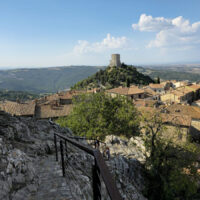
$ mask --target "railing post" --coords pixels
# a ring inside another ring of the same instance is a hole
[[[58,156],[57,145],[57,141],[56,134],[54,134],[54,139],[55,149],[56,157],[56,161],[58,161]]]
[[[67,141],[65,139],[65,153],[66,159],[68,157],[67,152]]]
[[[98,166],[97,165],[96,160],[95,158],[95,163],[92,167],[92,173],[93,183],[92,181],[93,187],[93,200],[101,200],[101,188],[100,175],[100,171]]]
[[[65,177],[65,167],[64,158],[63,147],[63,143],[61,139],[60,141],[60,147],[61,157],[62,169],[63,173],[63,177]]]

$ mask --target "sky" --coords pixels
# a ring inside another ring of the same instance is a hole
[[[17,67],[42,67],[57,66],[80,65],[93,65],[97,66],[108,65],[112,53],[119,53],[121,56],[121,61],[128,64],[139,65],[143,65],[181,63],[200,63],[199,53],[200,54],[200,0],[93,0],[0,0],[0,68]]]

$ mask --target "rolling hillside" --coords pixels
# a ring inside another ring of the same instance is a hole
[[[164,80],[172,80],[174,79],[179,80],[200,81],[200,65],[178,65],[174,66],[165,66],[157,67],[159,66],[139,67],[133,67],[129,69],[122,68],[119,70],[113,70],[112,73],[108,73],[108,70],[104,70],[106,67],[82,66],[54,67],[45,68],[23,69],[0,70],[0,90],[19,91],[27,91],[31,93],[53,93],[62,90],[69,89],[72,85],[75,88],[81,88],[87,86],[95,87],[99,84],[105,85],[107,88],[126,84],[127,78],[130,80],[130,83],[139,84],[148,84],[150,79],[149,78],[147,82],[147,77],[151,77],[153,79],[159,77]]]
[[[89,76],[97,72],[99,69],[98,67],[86,66],[71,66],[69,67],[59,67],[28,69],[1,70],[0,71],[0,90],[24,91],[28,91],[34,93],[49,93],[56,92],[59,90],[64,90],[69,88],[77,82],[88,77]]]
[[[158,77],[159,77],[163,80],[187,80],[193,82],[200,81],[200,64],[192,65],[193,64],[187,65],[182,64],[184,65],[179,64],[181,65],[175,65],[161,66],[157,66],[141,67],[137,67],[137,70],[142,73],[148,75],[152,78],[154,79]]]

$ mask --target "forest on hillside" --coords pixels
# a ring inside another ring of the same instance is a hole
[[[18,100],[23,101],[32,100],[40,97],[40,95],[31,93],[30,92],[16,91],[11,91],[4,90],[0,91],[0,101],[5,100],[15,101]]]
[[[130,84],[141,85],[147,85],[154,82],[153,78],[152,80],[148,75],[145,75],[137,71],[137,70],[134,66],[130,66],[123,64],[122,63],[121,67],[107,67],[105,70],[101,69],[93,75],[88,78],[83,80],[84,81],[80,81],[73,86],[72,89],[94,88],[99,87],[104,87],[108,89],[121,86],[129,86]]]

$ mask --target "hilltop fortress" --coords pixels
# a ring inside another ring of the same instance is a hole
[[[120,54],[112,54],[111,56],[110,65],[108,66],[114,67],[112,66],[121,67],[120,56]]]

